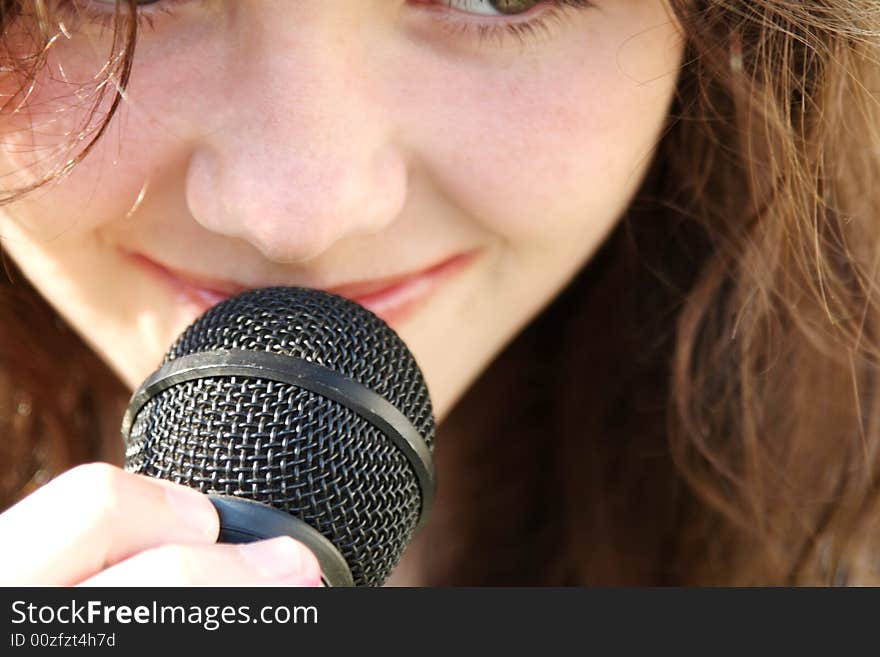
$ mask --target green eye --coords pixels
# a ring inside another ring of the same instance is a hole
[[[503,15],[513,15],[522,14],[540,4],[542,0],[446,0],[447,4],[451,7],[460,11],[480,15],[494,16]]]
[[[494,9],[503,14],[516,14],[523,13],[528,10],[539,4],[540,0],[489,0],[489,4],[491,4]]]

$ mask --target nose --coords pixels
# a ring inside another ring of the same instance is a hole
[[[209,127],[197,139],[189,159],[186,181],[186,197],[192,217],[210,231],[246,240],[274,262],[308,262],[345,237],[382,231],[398,216],[407,194],[407,166],[404,158],[393,142],[393,126],[375,88],[369,57],[357,53],[363,41],[334,34],[314,23],[292,27],[292,21],[277,29],[278,16],[261,21],[255,15],[247,25],[242,24],[213,80]]]

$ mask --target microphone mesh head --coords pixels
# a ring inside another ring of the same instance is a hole
[[[205,492],[237,496],[262,502],[299,517],[327,537],[346,558],[356,585],[379,586],[397,563],[418,522],[421,505],[420,485],[408,459],[381,430],[344,405],[298,386],[265,379],[229,375],[206,377],[174,385],[149,399],[136,416],[126,440],[126,469],[181,483]],[[354,302],[320,291],[299,288],[275,287],[248,291],[217,304],[195,321],[171,346],[162,364],[183,356],[216,349],[259,351],[287,355],[318,364],[356,381],[386,398],[409,420],[431,449],[434,437],[434,422],[429,395],[419,368],[403,341],[380,319]]]

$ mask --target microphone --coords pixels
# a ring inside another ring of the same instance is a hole
[[[174,341],[159,367],[133,394],[120,427],[126,453],[125,470],[184,484],[209,495],[220,516],[220,542],[239,543],[288,534],[306,544],[317,556],[327,586],[379,586],[385,581],[417,528],[427,519],[434,493],[433,445],[434,423],[431,401],[421,371],[406,345],[385,322],[355,302],[323,291],[291,287],[272,287],[246,291],[209,308]]]

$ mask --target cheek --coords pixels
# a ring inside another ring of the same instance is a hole
[[[108,136],[97,144],[85,159],[75,166],[69,174],[4,208],[3,213],[39,239],[51,239],[62,236],[67,239],[86,233],[112,221],[133,215],[148,192],[153,195],[170,180],[173,147],[162,142],[136,143],[128,139],[123,146],[116,137]],[[149,167],[149,162],[164,162],[169,164],[160,179]],[[5,153],[5,161],[11,165],[20,158]],[[40,167],[38,175],[44,175],[47,169]],[[136,158],[127,154],[135,148]]]
[[[492,230],[516,242],[535,244],[557,242],[561,231],[595,234],[620,215],[637,189],[666,120],[681,51],[668,24],[627,39],[634,29],[622,25],[587,31],[580,42],[569,41],[551,55],[508,70],[449,75],[431,83],[428,88],[453,90],[460,104],[450,108],[442,125],[437,123],[420,137],[429,143],[431,173],[468,213]],[[431,100],[435,107],[445,101],[437,96]]]
[[[199,72],[192,67],[170,67],[157,74],[156,67],[140,66],[130,80],[126,100],[120,106],[103,135],[68,174],[3,208],[2,215],[15,221],[39,238],[72,237],[133,213],[144,196],[155,197],[181,183],[189,146],[175,117],[182,94],[175,94],[170,103],[166,88],[198,90]],[[94,80],[105,65],[109,44],[88,35],[78,35],[69,41],[59,41],[23,106],[0,113],[0,168],[4,192],[34,185],[59,170],[91,140],[114,99],[112,91],[99,98]],[[139,60],[160,57],[146,38],[138,43]],[[190,56],[193,46],[177,54],[189,61],[204,61]]]

